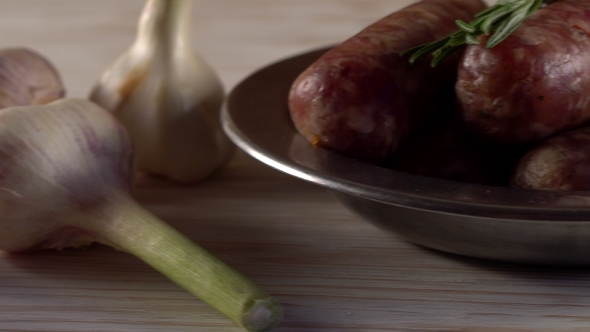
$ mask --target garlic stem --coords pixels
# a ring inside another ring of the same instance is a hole
[[[124,192],[111,194],[111,200],[101,212],[110,222],[97,224],[94,230],[102,235],[100,242],[126,251],[138,257],[179,285],[249,331],[266,331],[279,322],[282,317],[282,309],[278,302],[251,281],[221,261],[143,208]]]
[[[191,35],[191,17],[193,5],[193,0],[148,0],[139,22],[137,38],[134,46],[136,50],[142,52],[139,48],[152,47],[149,51],[156,52],[165,55],[171,51],[178,52],[192,52]]]

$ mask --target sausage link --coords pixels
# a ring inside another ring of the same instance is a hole
[[[440,121],[433,121],[422,127],[418,131],[393,157],[386,166],[399,171],[417,175],[461,182],[500,186],[508,186],[515,166],[526,150],[526,146],[501,146],[486,144],[473,139],[471,135],[465,130],[464,125],[460,119],[447,119]]]
[[[456,89],[462,115],[472,132],[488,141],[506,144],[537,141],[559,132],[578,127],[590,119],[590,34],[590,0],[561,0],[538,10],[500,44],[490,50],[484,47],[487,37],[480,37],[480,44],[468,47],[460,64]]]
[[[590,190],[590,127],[584,127],[558,135],[542,142],[523,157],[518,164],[512,182],[513,187],[542,190]]]
[[[486,8],[482,0],[424,0],[391,14],[364,29],[356,35],[329,51],[314,63],[297,78],[290,91],[289,104],[292,119],[297,130],[313,144],[337,151],[348,156],[371,162],[381,162],[399,148],[419,123],[433,112],[455,104],[454,87],[459,56],[449,58],[441,66],[434,69],[429,66],[429,59],[422,59],[413,66],[408,64],[408,58],[400,57],[400,53],[412,47],[442,38],[456,30],[455,19],[470,21],[477,12]]]

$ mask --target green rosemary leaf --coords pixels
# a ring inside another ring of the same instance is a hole
[[[437,41],[427,44],[417,46],[409,49],[401,53],[400,56],[405,56],[409,54],[413,54],[409,60],[410,64],[414,64],[417,59],[427,54],[431,53],[440,48],[444,46],[448,41],[449,37],[447,37]]]
[[[526,1],[528,0],[500,0],[496,3],[499,5],[508,5],[516,3],[521,3]]]
[[[515,13],[510,17],[508,21],[504,21],[486,43],[486,48],[493,48],[506,38],[510,34],[522,23],[527,16],[525,12],[520,11]]]
[[[459,29],[468,33],[472,33],[476,32],[476,28],[469,24],[463,21],[459,20],[458,20],[455,22]]]
[[[474,20],[468,23],[460,20],[455,21],[459,30],[444,38],[437,41],[418,46],[402,52],[402,56],[412,54],[409,60],[412,65],[417,59],[431,52],[433,56],[432,65],[435,66],[446,57],[464,45],[470,45],[479,44],[478,36],[483,35],[491,35],[490,39],[486,42],[486,47],[491,48],[496,46],[521,25],[524,20],[542,6],[560,0],[498,0],[496,4],[482,11],[476,15]]]
[[[475,15],[475,18],[486,17],[487,17],[492,13],[498,10],[499,9],[516,4],[518,5],[527,0],[508,0],[504,1],[502,0],[498,0],[497,3],[491,6],[479,13]]]
[[[409,61],[412,65],[422,56],[432,52],[438,48],[433,46],[432,46],[430,47],[425,47],[425,48],[420,50],[413,54]]]
[[[529,16],[542,6],[545,2],[546,1],[541,0],[535,0],[534,4],[532,5],[527,14],[527,18]],[[547,1],[549,3],[553,2],[555,0],[549,0],[551,1]]]
[[[500,4],[496,4],[494,5],[489,7],[475,15],[475,18],[484,17],[488,15],[490,13],[496,10],[496,9],[499,5]]]
[[[436,67],[439,63],[450,55],[457,50],[460,46],[451,45],[446,47],[440,48],[434,52],[433,53],[433,60],[431,61],[431,65],[432,67]]]
[[[485,17],[480,27],[481,30],[484,35],[489,35],[495,23],[509,16],[513,12],[519,8],[513,4],[511,5],[506,5],[498,6],[495,10]]]
[[[471,34],[467,34],[465,37],[465,44],[470,45],[477,45],[480,43],[478,38]]]
[[[436,45],[442,44],[441,46],[448,41],[447,40],[448,37],[429,43],[416,46],[415,46],[400,53],[401,57],[420,51],[423,49],[429,49]]]

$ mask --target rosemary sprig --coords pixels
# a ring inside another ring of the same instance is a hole
[[[432,54],[433,58],[431,64],[434,67],[445,58],[464,45],[475,45],[479,44],[478,36],[483,35],[489,35],[493,32],[486,44],[486,48],[493,48],[501,42],[517,28],[528,17],[543,5],[553,2],[558,0],[499,0],[496,4],[477,14],[472,22],[467,23],[460,20],[455,21],[459,30],[444,38],[433,42],[417,46],[403,52],[401,56],[412,54],[409,60],[410,64],[414,64],[417,59],[427,54]]]

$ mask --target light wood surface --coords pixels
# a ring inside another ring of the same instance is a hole
[[[463,331],[486,332],[513,331],[588,331],[590,327],[590,269],[532,267],[476,260],[440,253],[415,246],[377,228],[346,210],[325,190],[273,170],[239,152],[230,165],[210,180],[195,187],[180,186],[158,179],[144,178],[138,184],[136,195],[139,202],[204,247],[261,285],[281,301],[285,309],[284,322],[273,331],[282,332],[309,331]],[[229,321],[130,255],[96,245],[83,250],[50,251],[20,256],[3,256],[0,260],[0,331],[242,331]],[[382,16],[407,4],[408,0],[196,0],[194,19],[194,46],[218,71],[228,90],[254,70],[271,62],[311,49],[340,41]],[[130,45],[134,37],[136,20],[143,3],[138,0],[5,0],[0,2],[0,47],[29,46],[46,55],[61,71],[70,96],[85,97],[102,70]]]

